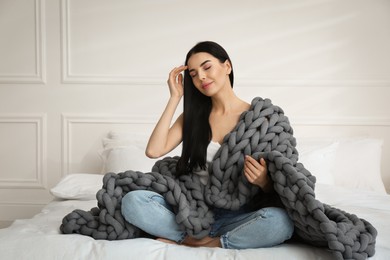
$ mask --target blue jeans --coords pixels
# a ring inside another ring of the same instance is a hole
[[[212,226],[209,236],[214,237],[220,237],[220,241],[223,248],[235,249],[258,248],[275,246],[291,238],[294,230],[294,225],[284,209],[271,207],[267,207],[253,212],[249,212],[244,209],[233,211],[218,209],[214,210],[215,221]],[[157,193],[149,191],[140,190],[127,193],[122,200],[122,214],[127,221],[153,236],[164,238],[181,243],[187,235],[185,231],[176,223],[175,216],[170,205],[166,203],[164,197]]]

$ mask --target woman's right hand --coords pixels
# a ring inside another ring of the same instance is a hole
[[[173,69],[169,74],[169,77],[167,82],[168,84],[171,96],[172,97],[176,97],[180,98],[183,96],[184,92],[183,81],[183,77],[182,72],[187,69],[187,66],[183,65]]]

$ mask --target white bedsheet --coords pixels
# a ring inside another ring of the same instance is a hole
[[[183,259],[187,260],[194,259],[285,259],[294,260],[311,259],[332,259],[331,255],[327,250],[302,244],[285,244],[272,248],[240,250],[236,250],[201,248],[192,248],[184,246],[172,245],[145,238],[117,241],[94,240],[90,237],[79,235],[67,235],[59,234],[59,226],[63,217],[74,209],[78,208],[88,210],[96,205],[96,201],[64,200],[66,201],[54,201],[49,204],[37,215],[31,219],[17,220],[8,228],[0,230],[0,259],[7,259],[120,259]],[[318,184],[316,190],[316,196],[321,201],[354,214],[369,221],[377,228],[378,233],[375,256],[371,259],[390,259],[390,196],[369,192],[363,192]]]

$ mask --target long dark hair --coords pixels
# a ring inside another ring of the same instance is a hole
[[[182,154],[180,159],[177,164],[176,174],[179,175],[185,174],[189,172],[194,168],[199,167],[205,170],[206,160],[207,147],[212,137],[212,133],[209,121],[209,117],[212,107],[211,98],[201,93],[194,85],[188,70],[185,70],[184,75],[183,130]],[[213,56],[223,63],[227,60],[230,62],[231,70],[229,77],[232,88],[233,86],[234,78],[232,62],[224,48],[215,42],[207,41],[203,42],[200,42],[191,49],[186,56],[185,65],[188,65],[188,61],[191,56],[196,53],[205,52]]]

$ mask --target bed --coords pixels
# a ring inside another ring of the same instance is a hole
[[[131,133],[110,132],[102,141],[102,149],[98,151],[102,161],[102,169],[100,173],[72,173],[65,176],[51,191],[54,197],[53,201],[44,207],[41,212],[32,218],[16,220],[10,227],[0,230],[0,245],[1,259],[288,259],[332,259],[331,253],[325,249],[297,242],[290,242],[271,248],[239,250],[200,248],[193,248],[163,243],[152,239],[142,238],[115,241],[95,240],[90,237],[76,234],[68,235],[60,234],[59,227],[64,216],[75,209],[88,210],[96,206],[95,194],[101,187],[103,172],[118,172],[128,169],[148,170],[155,161],[144,158],[145,143]],[[372,259],[389,259],[390,255],[390,197],[386,192],[381,176],[380,168],[382,141],[370,138],[345,138],[337,140],[311,139],[298,139],[298,149],[300,153],[300,161],[317,177],[316,196],[320,201],[353,214],[370,222],[378,231],[376,242],[376,252]],[[178,154],[179,147],[171,153]]]

